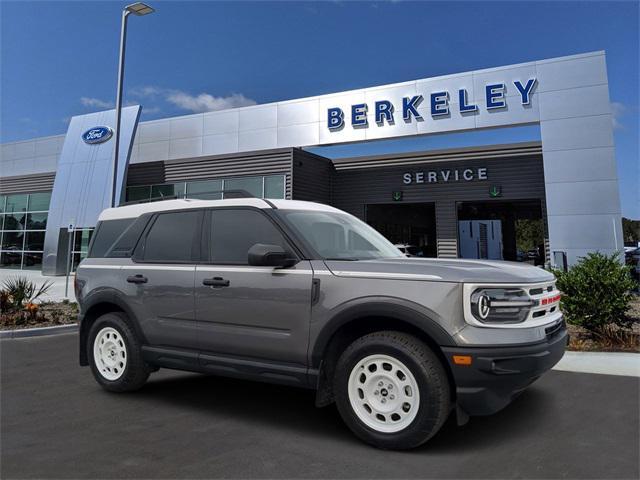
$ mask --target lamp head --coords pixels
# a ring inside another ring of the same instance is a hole
[[[147,4],[140,2],[135,3],[125,7],[125,11],[132,13],[138,16],[143,16],[154,12],[155,10]]]

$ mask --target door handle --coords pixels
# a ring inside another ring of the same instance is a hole
[[[135,275],[127,277],[127,282],[130,283],[139,284],[146,283],[148,282],[148,278],[140,274]]]
[[[215,277],[211,278],[207,278],[203,279],[202,284],[206,286],[210,286],[216,288],[227,287],[230,285],[230,281],[222,278],[223,277]]]

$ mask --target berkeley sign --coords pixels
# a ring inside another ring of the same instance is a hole
[[[505,95],[506,86],[503,82],[485,85],[486,110],[492,110],[506,108],[507,106]],[[444,90],[430,93],[430,114],[434,119],[450,116],[450,91]],[[414,96],[402,98],[402,117],[405,122],[410,122],[415,118],[417,122],[423,120],[421,105],[424,100],[424,96],[419,94]],[[390,126],[396,122],[394,117],[396,106],[387,100],[379,100],[373,105],[374,119],[377,126],[384,126],[385,120]],[[368,121],[369,105],[365,103],[350,105],[350,123],[353,128],[365,128],[369,126]],[[327,127],[333,131],[342,129],[345,125],[345,113],[341,107],[332,107],[327,109]],[[530,105],[531,95],[537,82],[536,78],[530,78],[525,83],[518,80],[513,82],[520,95],[520,101],[522,105]],[[478,111],[478,104],[468,102],[468,95],[466,89],[460,89],[456,92],[457,98],[457,108],[461,114],[468,114]]]

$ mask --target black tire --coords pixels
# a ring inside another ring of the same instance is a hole
[[[334,377],[334,390],[336,403],[341,416],[349,428],[362,440],[379,448],[401,450],[414,448],[424,443],[437,433],[447,419],[451,409],[450,388],[447,375],[441,362],[436,355],[424,342],[413,336],[402,332],[388,331],[380,331],[363,336],[352,343],[341,355],[336,366]],[[367,425],[360,419],[352,406],[349,396],[349,379],[352,371],[357,364],[370,355],[387,355],[399,361],[407,367],[415,379],[419,392],[418,412],[410,423],[400,431],[389,433],[376,430]]]
[[[151,369],[144,361],[142,357],[141,346],[139,339],[127,322],[127,316],[123,313],[116,312],[105,314],[99,317],[90,328],[87,345],[87,356],[93,374],[97,382],[106,390],[113,392],[124,392],[136,390],[143,386],[151,373]],[[94,343],[99,332],[108,327],[115,329],[123,339],[126,352],[126,364],[119,378],[112,380],[108,379],[101,373],[94,356]]]

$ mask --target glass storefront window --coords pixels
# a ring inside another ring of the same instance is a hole
[[[45,232],[43,231],[26,231],[26,239],[24,249],[31,251],[42,251],[44,246],[44,242]]]
[[[0,268],[20,268],[22,261],[22,252],[10,251],[5,251],[0,253]]]
[[[41,193],[34,193],[29,195],[28,204],[28,210],[33,212],[34,211],[48,211],[50,202],[51,194],[50,192],[43,192]]]
[[[42,267],[42,263],[43,253],[39,252],[25,252],[24,255],[22,268],[31,270],[40,270]]]
[[[229,192],[228,198],[236,198],[239,194],[233,195],[232,191],[242,190],[258,198],[263,198],[263,177],[246,177],[242,178],[224,179],[224,187],[225,197],[227,196],[225,192]]]
[[[215,200],[225,198],[235,198],[244,196],[238,191],[244,191],[256,198],[267,198],[280,199],[285,198],[285,175],[273,175],[269,176],[253,176],[185,182],[181,182],[173,184],[161,184],[142,186],[131,186],[126,188],[126,200],[129,203],[155,201],[165,198],[187,198],[209,200]]]
[[[85,229],[83,230],[78,230],[74,232],[74,239],[73,250],[77,252],[86,253],[88,249],[90,239],[94,229]]]
[[[170,199],[180,198],[184,198],[184,182],[179,184],[175,184],[155,185],[151,187],[151,200],[160,200],[166,197]]]
[[[131,187],[127,187],[126,192],[126,201],[129,202],[145,201],[149,201],[151,197],[151,186],[133,186]]]
[[[46,226],[51,194],[50,192],[35,192],[27,194],[17,194],[0,196],[0,268],[41,269]]]
[[[187,198],[210,200],[217,200],[222,198],[222,193],[209,193],[212,192],[222,192],[222,180],[210,180],[208,181],[188,182],[186,185]]]
[[[48,213],[28,213],[27,216],[27,230],[46,230],[47,219],[48,217]]]
[[[79,263],[87,256],[89,243],[93,234],[94,230],[92,227],[87,229],[81,229],[73,231],[72,248],[72,271],[75,271]]]
[[[3,215],[4,219],[3,226],[3,230],[24,230],[24,224],[26,216],[24,213],[14,213],[8,214]]]
[[[28,194],[17,194],[15,195],[8,195],[6,201],[6,212],[10,213],[17,212],[24,212],[27,210]]]
[[[6,250],[14,251],[18,250],[23,250],[24,236],[24,232],[20,231],[21,232],[4,231],[2,237],[1,249]]]
[[[271,176],[264,177],[264,198],[277,199],[285,199],[285,177],[282,175],[275,175]]]

